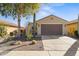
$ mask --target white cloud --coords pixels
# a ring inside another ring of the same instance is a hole
[[[53,14],[55,11],[52,6],[44,5],[46,4],[41,4],[41,7],[38,13],[37,12],[37,16],[38,14],[37,19],[40,19],[46,16]]]
[[[44,3],[46,4],[41,4],[40,9],[37,13],[36,16],[37,14],[36,18],[37,20],[47,16],[55,13],[56,12],[53,7],[56,6],[63,6],[65,4],[61,4],[57,3],[59,4],[55,3],[48,3],[50,4]]]
[[[42,10],[43,11],[39,11],[37,14],[37,19],[40,19],[46,16],[50,15],[50,13],[46,12]]]
[[[56,11],[52,8],[47,6],[48,7],[43,8],[42,11],[46,12],[51,14],[55,12]]]
[[[44,4],[41,4],[41,7],[38,13],[36,14],[40,14],[39,15],[41,14],[44,15],[54,13],[55,11],[52,7]]]

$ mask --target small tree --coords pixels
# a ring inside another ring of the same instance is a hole
[[[3,16],[7,16],[5,17],[10,16],[14,17],[12,18],[17,18],[18,28],[18,34],[19,38],[21,33],[20,32],[20,27],[21,17],[26,17],[28,15],[34,14],[36,12],[38,5],[39,4],[33,3],[15,3],[9,4],[11,3],[4,3],[6,4],[2,3],[0,5],[0,14]]]

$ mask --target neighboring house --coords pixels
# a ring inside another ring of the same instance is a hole
[[[7,34],[9,34],[9,33],[14,31],[18,29],[18,26],[16,24],[10,23],[6,21],[0,20],[0,26],[5,26],[7,31]],[[24,29],[24,27],[21,27],[21,29]]]
[[[53,15],[49,15],[49,16],[43,18],[37,21],[36,20],[37,28],[37,34],[40,35],[65,35],[66,33],[65,25],[68,21],[65,20],[59,17]],[[28,27],[32,27],[32,23],[29,23]]]
[[[75,36],[75,33],[73,32],[77,31],[78,27],[77,28],[78,24],[78,20],[74,20],[72,21],[71,21],[66,24],[67,34],[70,36]]]

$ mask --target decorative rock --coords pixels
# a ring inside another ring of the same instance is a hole
[[[36,44],[38,42],[36,40],[32,40],[32,44]]]
[[[17,41],[10,44],[11,45],[21,45],[23,43],[21,41]]]
[[[15,45],[21,45],[23,43],[21,41],[17,41],[16,43],[15,41]]]

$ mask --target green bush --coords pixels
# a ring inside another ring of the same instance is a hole
[[[5,26],[0,26],[0,36],[2,37],[6,35],[7,34],[7,30],[6,30]]]
[[[78,33],[78,31],[76,31],[74,32],[75,36],[79,36]]]
[[[27,35],[27,40],[32,40],[33,36],[34,35],[31,34]]]
[[[12,32],[10,32],[10,36],[13,36],[15,34]]]
[[[25,36],[26,35],[26,31],[24,30],[20,30],[21,34],[21,36]]]

